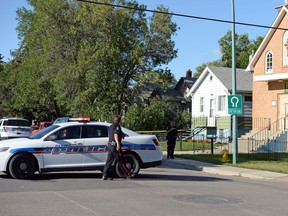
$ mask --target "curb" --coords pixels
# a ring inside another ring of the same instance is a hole
[[[162,165],[167,166],[173,168],[187,169],[197,171],[201,171],[205,173],[227,176],[243,177],[246,178],[258,180],[271,180],[288,181],[288,175],[286,174],[258,170],[241,168],[237,167],[218,165],[193,160],[189,160],[175,157],[177,158],[173,159],[166,160],[164,157]]]

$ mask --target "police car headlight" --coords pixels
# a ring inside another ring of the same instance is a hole
[[[0,147],[0,152],[4,152],[8,150],[10,148],[8,147]]]

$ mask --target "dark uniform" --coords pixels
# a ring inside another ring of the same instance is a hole
[[[114,134],[118,134],[120,144],[124,135],[122,131],[121,127],[118,123],[114,123],[109,127],[108,131],[108,135],[109,139],[108,144],[108,155],[105,166],[104,165],[103,176],[103,180],[106,180],[108,177],[111,166],[112,165],[114,161],[119,162],[121,166],[121,168],[127,176],[130,176],[130,172],[128,171],[126,167],[122,162],[122,152],[121,147],[119,151],[116,150],[117,145],[116,141],[114,137]]]
[[[177,129],[174,124],[171,124],[171,126],[168,126],[167,131],[167,158],[175,159],[174,158],[174,151],[176,143],[176,138],[177,140],[178,133]]]

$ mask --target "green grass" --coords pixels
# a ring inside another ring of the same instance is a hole
[[[222,158],[220,154],[213,154],[215,155],[207,154],[177,154],[177,151],[194,151],[198,152],[202,150],[211,150],[211,144],[204,142],[197,142],[193,143],[189,142],[182,142],[182,148],[180,148],[180,143],[178,140],[175,147],[175,156],[186,159],[190,159],[205,162],[221,165],[232,166],[260,170],[276,172],[281,173],[288,174],[288,153],[281,153],[275,154],[271,153],[253,154],[238,154],[238,160],[237,164],[232,164],[232,155],[229,155],[227,163],[222,162]],[[167,151],[167,143],[163,141],[160,142],[163,151]],[[224,144],[218,143],[214,143],[214,148],[219,147]]]
[[[193,142],[195,143],[189,142],[182,142],[182,146],[180,146],[180,142],[178,141],[176,142],[175,151],[185,151],[202,150],[209,150],[211,148],[211,144],[209,143],[203,142]],[[163,151],[167,151],[167,142],[163,141],[161,141],[160,144]],[[222,146],[224,144],[218,143],[214,143],[214,148]]]
[[[280,160],[274,161],[276,160],[264,160],[263,158],[263,154],[254,154],[252,159],[251,155],[243,154],[238,154],[238,160],[237,164],[233,164],[232,161],[232,155],[229,155],[228,161],[226,163],[221,161],[221,155],[201,154],[177,154],[176,150],[175,155],[175,156],[181,158],[195,160],[205,162],[222,165],[239,167],[260,170],[276,172],[281,173],[288,174],[288,156],[284,157]]]

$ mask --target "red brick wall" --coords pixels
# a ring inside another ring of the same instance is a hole
[[[253,119],[258,118],[271,118],[271,122],[277,121],[278,117],[278,110],[277,106],[278,102],[278,94],[284,92],[284,82],[280,82],[276,81],[274,82],[253,82],[253,108],[252,113]],[[284,73],[288,73],[288,67],[283,67],[282,58],[283,37],[285,32],[284,30],[276,30],[270,41],[268,43],[260,57],[254,68],[254,72],[253,76],[265,75],[265,59],[267,51],[271,51],[273,55],[273,74]],[[288,24],[288,15],[286,14],[285,18],[281,21],[280,27],[284,28],[288,27],[287,22]],[[272,107],[272,101],[276,101],[276,105]]]

